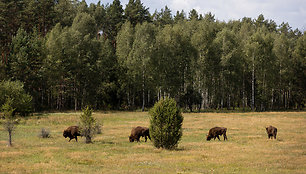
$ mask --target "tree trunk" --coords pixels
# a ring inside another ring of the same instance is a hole
[[[227,110],[230,110],[231,97],[229,93],[228,98],[228,103]]]
[[[74,108],[76,112],[77,110],[78,103],[77,105],[78,102],[77,97],[77,90],[75,87],[74,101]]]
[[[244,69],[243,71],[243,83],[242,96],[243,94],[242,99],[243,107],[243,111],[245,111],[245,105],[246,107],[245,103],[246,105],[245,100],[245,81],[244,77],[245,79],[244,74]]]
[[[92,143],[91,136],[87,135],[86,138],[86,142],[87,144]]]
[[[274,89],[272,87],[272,91],[271,104],[271,108],[273,111],[274,107]]]
[[[252,72],[252,99],[251,108],[254,113],[255,105],[255,61],[254,63],[255,59],[255,55],[254,55],[255,53],[253,52],[253,57]]]
[[[150,91],[148,89],[147,96],[147,105],[150,105]]]
[[[128,106],[130,109],[131,104],[130,95],[130,90],[128,88],[127,96]]]
[[[142,88],[142,112],[144,112],[145,102],[145,76],[144,71],[143,69],[143,73],[142,76],[143,74]]]
[[[9,139],[8,146],[10,146],[11,148],[12,144],[12,130],[8,130],[9,135]]]

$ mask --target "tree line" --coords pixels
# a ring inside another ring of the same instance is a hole
[[[255,19],[245,17],[239,20],[232,20],[227,22],[216,20],[212,13],[200,14],[194,9],[187,14],[183,11],[177,11],[174,16],[168,6],[150,15],[149,9],[139,0],[130,0],[124,9],[120,1],[115,0],[110,4],[88,4],[84,1],[72,0],[47,0],[43,1],[29,0],[0,0],[0,7],[1,23],[0,27],[1,48],[0,81],[19,81],[23,83],[25,91],[32,96],[33,111],[52,110],[79,110],[88,105],[95,109],[132,109],[152,107],[156,101],[166,97],[172,97],[184,108],[201,110],[206,109],[239,109],[256,111],[299,109],[305,108],[306,91],[306,83],[305,71],[306,61],[306,35],[297,29],[293,30],[288,23],[276,24],[273,20],[269,20],[260,15]]]

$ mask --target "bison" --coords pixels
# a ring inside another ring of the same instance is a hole
[[[270,127],[266,127],[266,131],[268,135],[269,140],[271,136],[271,139],[273,139],[273,136],[275,140],[276,138],[277,132],[277,128],[272,126],[268,126]]]
[[[138,143],[140,138],[141,137],[145,137],[145,142],[147,141],[147,137],[151,140],[149,132],[149,128],[139,126],[137,127],[132,129],[131,131],[131,135],[129,136],[129,140],[130,142],[134,142],[135,139]]]
[[[70,138],[69,142],[73,139],[75,138],[77,143],[77,136],[81,136],[80,132],[79,131],[79,127],[77,126],[72,126],[68,127],[65,131],[64,129],[63,135],[66,139],[68,137]]]
[[[213,138],[214,138],[214,141],[217,137],[220,141],[219,135],[223,135],[224,139],[224,141],[228,139],[227,138],[226,134],[227,128],[221,127],[215,127],[210,129],[208,134],[207,137],[207,141],[209,141]]]

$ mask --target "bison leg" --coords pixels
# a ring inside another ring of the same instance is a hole
[[[72,138],[70,138],[69,142],[70,142]]]
[[[151,141],[150,135],[148,135],[148,137]]]
[[[227,138],[226,133],[223,134],[224,138],[224,141],[228,139]]]
[[[214,140],[218,137],[219,139],[218,135],[214,135]]]
[[[147,142],[147,136],[145,136],[145,142]]]
[[[75,136],[76,141],[77,143],[77,136]]]
[[[276,139],[276,134],[274,134],[274,139]]]
[[[219,135],[217,135],[218,140],[220,141]]]

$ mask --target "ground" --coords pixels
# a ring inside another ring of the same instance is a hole
[[[102,134],[96,135],[93,140],[93,144],[85,144],[84,138],[80,138],[78,143],[74,139],[70,142],[62,136],[62,131],[69,126],[78,124],[80,113],[69,112],[65,113],[58,113],[36,114],[26,120],[22,120],[13,134],[13,147],[7,147],[7,132],[0,126],[0,173],[306,173],[306,112],[274,112],[252,113],[184,113],[183,135],[177,149],[172,151],[154,148],[149,139],[145,144],[144,139],[139,143],[130,143],[128,139],[132,127],[141,126],[149,126],[149,116],[147,112],[94,112],[93,116],[101,123],[103,122]],[[206,141],[206,136],[210,128],[216,126],[227,127],[228,141],[218,140]],[[277,139],[269,140],[264,127],[274,125],[278,130]],[[38,136],[42,128],[50,130],[51,138],[43,139]]]

